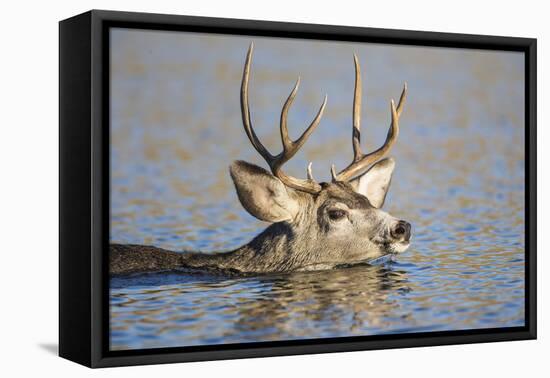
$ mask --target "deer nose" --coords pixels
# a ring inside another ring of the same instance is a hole
[[[409,241],[410,239],[411,231],[411,227],[410,223],[406,222],[407,221],[399,220],[394,226],[391,231],[391,236],[396,239],[399,239],[405,241]]]

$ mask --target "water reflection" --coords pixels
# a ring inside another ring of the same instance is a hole
[[[260,329],[273,329],[269,339],[279,339],[281,334],[291,338],[312,336],[316,328],[321,327],[319,336],[335,336],[344,329],[352,334],[367,328],[379,328],[384,326],[384,319],[396,305],[395,301],[388,300],[388,292],[395,290],[408,290],[404,272],[392,271],[382,267],[371,267],[347,271],[342,269],[334,273],[295,274],[288,277],[274,278],[264,283],[270,285],[270,289],[260,298],[255,299],[252,306],[244,306],[238,309],[239,319],[235,325],[235,330],[248,334]]]
[[[391,297],[396,294],[407,294],[410,290],[405,272],[385,266],[360,266],[334,271],[316,272],[229,279],[204,276],[190,278],[189,274],[155,275],[114,279],[111,299],[113,324],[113,341],[115,345],[138,346],[150,337],[146,344],[150,346],[201,344],[205,343],[204,335],[208,333],[208,341],[215,343],[289,339],[360,334],[385,329],[392,323],[390,315],[399,310],[399,301]],[[166,284],[167,280],[174,283]]]

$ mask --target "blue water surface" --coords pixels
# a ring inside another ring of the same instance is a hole
[[[322,122],[303,149],[284,167],[289,174],[303,178],[308,161],[313,161],[314,176],[320,181],[330,179],[330,164],[342,169],[351,160],[351,116],[354,73],[352,54],[357,52],[363,71],[363,149],[374,149],[384,141],[390,120],[389,99],[398,97],[405,80],[410,92],[402,119],[399,139],[391,153],[398,163],[384,210],[413,224],[412,247],[392,261],[328,271],[235,277],[186,272],[138,275],[110,279],[110,346],[115,350],[380,334],[523,326],[525,319],[524,157],[523,58],[521,53],[278,39],[116,29],[111,36],[111,242],[152,245],[177,251],[200,250],[213,253],[239,247],[268,225],[251,217],[239,204],[228,173],[230,161],[241,159],[266,167],[242,131],[239,97],[243,61],[250,41],[256,42],[250,87],[252,119],[257,133],[271,151],[280,152],[278,123],[281,107],[299,74],[302,84],[289,116],[290,133],[295,139],[308,125],[326,93],[329,101]]]

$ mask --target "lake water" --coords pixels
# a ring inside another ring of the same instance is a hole
[[[296,137],[310,122],[326,93],[329,100],[323,121],[301,151],[285,167],[290,174],[303,178],[308,161],[313,161],[314,176],[320,181],[330,179],[330,163],[341,169],[351,160],[351,115],[354,75],[352,53],[358,53],[363,73],[363,150],[375,148],[383,143],[390,119],[389,99],[398,97],[404,80],[409,84],[409,96],[401,121],[401,134],[391,153],[398,162],[384,210],[413,224],[412,247],[392,261],[328,271],[235,277],[179,272],[112,278],[110,290],[111,346],[113,350],[379,334],[523,326],[525,321],[524,112],[523,54],[516,53],[293,40],[120,30],[111,34],[111,242],[152,245],[176,251],[199,250],[213,253],[244,245],[268,225],[247,214],[239,204],[228,173],[230,161],[241,159],[266,167],[248,141],[242,127],[239,103],[240,80],[246,51],[252,39],[256,43],[250,85],[252,119],[259,136],[273,153],[280,152],[278,123],[281,107],[299,74],[302,84],[288,120],[291,134]]]

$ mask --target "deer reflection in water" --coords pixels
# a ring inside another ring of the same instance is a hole
[[[362,266],[325,272],[314,272],[306,274],[291,274],[287,276],[268,279],[272,288],[248,306],[242,306],[238,309],[239,319],[234,327],[240,332],[246,333],[259,329],[275,329],[272,339],[279,339],[281,334],[291,338],[310,336],[312,331],[317,332],[319,337],[328,336],[341,336],[357,334],[364,334],[364,327],[384,328],[384,320],[388,313],[395,313],[398,302],[389,297],[397,292],[407,293],[410,289],[404,271],[393,270],[383,266]],[[326,328],[320,329],[316,328],[320,324],[325,324]]]
[[[386,265],[376,266],[360,265],[336,270],[242,277],[237,279],[188,274],[154,274],[119,278],[112,283],[111,314],[115,326],[114,332],[121,331],[126,335],[134,334],[139,338],[150,335],[149,346],[174,345],[194,345],[206,343],[226,343],[318,337],[349,336],[370,334],[387,327],[388,317],[401,313],[396,296],[410,292],[406,273]],[[221,327],[213,320],[221,317],[232,317],[228,328]],[[125,343],[131,346],[131,341],[117,340],[118,347],[122,347]],[[136,308],[136,299],[148,306]],[[140,282],[146,286],[137,291]],[[232,299],[232,304],[227,303],[228,294]],[[189,282],[181,283],[182,276]],[[205,342],[204,333],[209,336]]]

